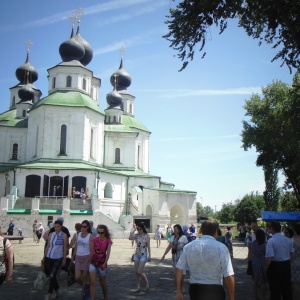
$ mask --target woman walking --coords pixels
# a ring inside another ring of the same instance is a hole
[[[12,283],[13,263],[13,248],[11,242],[6,238],[4,239],[2,231],[0,226],[0,287],[5,280],[6,280],[7,283]],[[7,258],[8,262],[8,266],[5,265],[5,255]]]
[[[137,232],[139,232],[134,235],[134,239],[136,243],[136,250],[133,258],[136,277],[136,281],[137,287],[135,291],[137,293],[141,292],[140,291],[140,279],[141,279],[145,282],[146,286],[146,290],[148,291],[150,287],[149,282],[144,272],[144,268],[146,263],[151,261],[150,237],[147,233],[147,231],[143,223],[140,223],[137,227]]]
[[[44,264],[45,272],[50,278],[50,282],[48,291],[48,295],[47,299],[54,299],[58,298],[58,291],[59,287],[57,279],[57,273],[60,268],[60,266],[64,266],[66,262],[66,258],[68,249],[68,243],[66,234],[62,232],[62,222],[58,220],[54,222],[54,229],[55,231],[50,234],[48,239],[48,243],[47,247],[45,251],[45,257]]]
[[[173,230],[170,224],[169,223],[166,229],[166,236],[169,243],[171,238],[171,237],[173,233]]]
[[[262,229],[258,229],[255,234],[256,234],[256,239],[252,244],[251,252],[252,256],[252,276],[253,284],[254,298],[258,300],[258,288],[260,288],[261,292],[262,299],[264,300],[266,296],[265,294],[266,292],[266,284],[267,280],[265,266],[266,241],[265,237],[265,233]]]
[[[165,251],[163,257],[162,255],[161,261],[165,259],[166,254],[172,249],[172,259],[174,270],[174,276],[175,274],[175,268],[178,261],[183,251],[184,246],[188,243],[188,239],[187,238],[184,234],[182,227],[178,224],[175,224],[173,228],[173,235],[172,235],[168,246]],[[182,276],[181,283],[181,289],[183,292],[183,278]],[[185,275],[185,272],[183,272],[183,275]]]
[[[90,258],[92,250],[92,241],[93,235],[92,237],[90,225],[88,220],[84,220],[81,224],[81,232],[78,233],[76,241],[74,253],[72,255],[72,261],[75,261],[75,278],[76,282],[82,286],[82,298],[84,295],[84,289],[88,274],[90,262]]]
[[[155,233],[155,237],[157,245],[157,248],[160,247],[162,235],[162,229],[161,229],[159,224],[158,223]]]
[[[110,256],[112,243],[109,231],[106,225],[98,225],[97,228],[98,237],[93,237],[92,242],[91,263],[89,267],[90,277],[90,290],[91,300],[95,300],[95,293],[96,289],[95,285],[96,279],[96,275],[98,275],[103,294],[103,300],[107,300],[108,289],[107,288],[106,277],[108,269],[107,264]]]

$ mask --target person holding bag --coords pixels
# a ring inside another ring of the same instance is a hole
[[[54,222],[54,229],[55,231],[50,234],[48,240],[48,244],[45,253],[44,266],[45,272],[50,278],[50,282],[48,290],[48,300],[58,298],[58,291],[59,287],[57,279],[57,273],[61,266],[64,266],[66,263],[66,258],[68,250],[68,239],[66,234],[62,230],[62,222],[58,220]]]
[[[188,239],[187,238],[184,234],[182,227],[178,224],[175,224],[173,228],[173,235],[171,236],[169,244],[165,251],[164,255],[162,256],[161,261],[165,259],[166,254],[172,249],[172,259],[174,270],[174,277],[175,275],[175,268],[178,261],[183,251],[184,246],[188,243]],[[182,275],[181,287],[182,292],[183,290],[183,276]],[[184,275],[186,275],[184,271],[183,275]]]
[[[5,280],[8,284],[12,283],[13,262],[13,249],[12,245],[8,239],[3,237],[2,231],[0,226],[0,287]]]

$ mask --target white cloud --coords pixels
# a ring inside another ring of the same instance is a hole
[[[123,9],[130,6],[148,3],[150,4],[153,2],[150,0],[126,0],[128,1],[120,0],[113,1],[109,1],[109,2],[96,5],[83,8],[84,15],[88,15],[100,13],[119,9]],[[70,10],[68,11],[62,12],[51,16],[33,21],[28,23],[15,26],[16,25],[6,26],[0,29],[0,31],[4,32],[27,28],[43,26],[46,25],[60,22],[65,20],[69,18],[75,10]]]

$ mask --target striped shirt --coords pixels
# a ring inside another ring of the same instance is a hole
[[[64,243],[64,239],[65,233],[63,233],[62,230],[59,234],[55,234],[57,233],[55,232],[51,234],[51,238],[49,242],[50,243],[49,248],[47,252],[46,257],[54,259],[58,259],[63,257]]]

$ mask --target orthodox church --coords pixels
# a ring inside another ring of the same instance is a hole
[[[76,33],[72,27],[71,37],[58,47],[62,62],[48,69],[48,95],[43,98],[41,92],[35,84],[38,79],[38,72],[30,63],[29,50],[24,64],[16,69],[17,84],[10,88],[9,110],[0,113],[0,181],[1,205],[0,209],[1,225],[7,225],[9,219],[17,219],[29,225],[33,219],[39,219],[49,223],[57,215],[63,215],[72,229],[76,219],[93,219],[96,224],[109,221],[111,226],[127,231],[133,224],[143,221],[150,232],[155,230],[157,223],[163,227],[167,224],[187,224],[196,221],[196,192],[174,189],[174,184],[161,181],[160,176],[149,174],[149,145],[151,132],[135,117],[134,112],[136,98],[129,91],[132,79],[125,69],[121,57],[120,66],[110,78],[112,90],[106,97],[107,105],[105,109],[99,108],[98,99],[101,80],[87,67],[93,57],[93,48],[81,35],[79,22]]]

